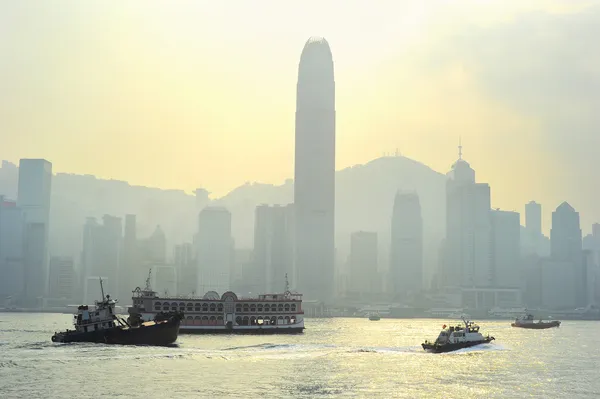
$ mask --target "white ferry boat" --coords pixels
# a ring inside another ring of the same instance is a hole
[[[233,292],[229,291],[220,295],[216,292],[209,291],[201,298],[175,297],[160,297],[150,286],[150,277],[148,277],[145,288],[141,290],[138,286],[133,292],[133,305],[128,310],[130,314],[140,314],[144,320],[153,320],[156,315],[162,312],[173,311],[183,312],[184,316],[180,326],[180,333],[236,333],[267,334],[282,333],[287,334],[302,333],[304,329],[304,312],[302,308],[302,294],[290,292],[286,282],[286,291],[281,294],[266,294],[253,298],[240,298]]]

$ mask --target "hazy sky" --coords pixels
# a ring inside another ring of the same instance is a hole
[[[53,162],[55,171],[93,174],[138,184],[190,190],[202,185],[218,196],[247,181],[280,183],[293,175],[295,91],[298,60],[305,41],[314,34],[328,39],[334,56],[337,91],[337,169],[365,162],[395,149],[444,173],[456,158],[458,136],[462,136],[465,157],[477,171],[477,179],[492,184],[492,206],[522,211],[524,203],[533,198],[545,204],[545,213],[566,199],[585,214],[584,224],[600,218],[597,154],[600,144],[600,2],[566,1],[487,0],[245,1],[26,1],[0,0],[0,158],[16,161],[21,157],[45,157]]]

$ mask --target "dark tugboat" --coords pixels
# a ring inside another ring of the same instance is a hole
[[[116,301],[111,299],[109,294],[105,298],[101,279],[100,282],[103,300],[95,302],[95,307],[91,309],[86,305],[80,305],[74,318],[75,330],[68,330],[64,332],[55,333],[51,338],[52,342],[66,343],[75,342],[84,342],[129,345],[142,345],[165,346],[172,344],[177,340],[181,320],[184,315],[180,312],[158,313],[152,321],[143,322],[140,316],[131,315],[126,322],[115,314],[115,307]]]
[[[463,317],[464,327],[461,325],[448,327],[444,326],[437,339],[433,342],[425,341],[422,345],[424,350],[435,353],[449,352],[482,344],[489,343],[496,338],[488,336],[484,337],[479,331],[479,327],[471,322],[466,320]]]
[[[516,319],[514,323],[511,324],[512,327],[516,327],[530,329],[546,329],[556,327],[560,327],[561,322],[556,320],[545,322],[541,320],[534,322],[534,317],[530,314],[526,315]]]

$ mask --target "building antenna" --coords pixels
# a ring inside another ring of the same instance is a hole
[[[461,136],[459,136],[459,143],[458,147],[459,153],[459,160],[462,159],[462,145]]]

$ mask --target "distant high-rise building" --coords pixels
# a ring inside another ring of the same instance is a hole
[[[52,298],[66,300],[62,305],[68,305],[68,301],[73,298],[74,291],[76,282],[73,259],[69,257],[51,257],[49,265],[49,297]]]
[[[256,274],[253,259],[253,251],[250,249],[235,249],[233,271],[230,277],[232,291],[236,292],[238,296],[245,297],[252,296],[252,292],[256,292],[254,281]]]
[[[206,207],[199,213],[199,219],[197,241],[198,285],[197,294],[202,295],[209,291],[215,291],[220,294],[230,290],[230,272],[233,259],[233,253],[234,249],[231,231],[231,214],[227,209],[220,207]]]
[[[121,263],[119,269],[119,300],[123,303],[129,303],[132,292],[135,288],[144,284],[144,275],[146,271],[141,269],[139,247],[137,237],[137,216],[129,213],[125,218],[123,242],[121,254]]]
[[[52,172],[52,164],[45,159],[21,159],[19,165],[19,173],[17,205],[22,209],[26,225],[24,238],[26,251],[24,255],[25,283],[24,299],[31,305],[40,305],[39,299],[47,293],[48,262],[48,240],[50,205]]]
[[[520,215],[516,212],[512,212],[497,210],[491,211],[492,233],[492,257],[493,285],[498,288],[519,288],[522,286],[523,274],[521,270],[520,253]]]
[[[10,296],[15,298],[23,293],[24,283],[23,254],[24,224],[23,213],[14,201],[5,200],[3,196],[0,196],[0,296]]]
[[[52,169],[52,164],[46,160],[42,159],[21,159],[19,165],[19,171],[18,194],[17,205],[24,211],[27,223],[42,223],[48,225],[49,221],[51,191]]]
[[[25,236],[23,258],[25,267],[24,270],[24,304],[29,307],[39,307],[43,306],[43,299],[47,292],[46,287],[46,271],[44,266],[47,258],[47,231],[46,224],[42,223],[32,223],[25,224],[24,238]]]
[[[142,254],[141,254],[143,262],[149,264],[163,265],[166,264],[166,236],[159,224],[155,229],[151,236],[141,241],[140,245]]]
[[[90,281],[97,281],[99,276],[104,279],[104,288],[107,293],[116,293],[126,290],[124,289],[120,290],[119,284],[120,268],[122,257],[121,253],[123,240],[122,233],[122,225],[121,218],[109,215],[103,215],[103,224],[98,224],[95,218],[88,218],[84,227],[84,238],[82,256],[82,275],[84,290],[89,288]],[[88,293],[84,292],[84,300],[88,303],[92,303],[96,299]],[[123,304],[130,298],[120,298]],[[135,287],[127,288],[131,291]]]
[[[569,271],[573,276],[572,280],[574,285],[573,287],[565,286],[560,296],[566,296],[575,295],[575,303],[581,306],[585,305],[586,297],[585,288],[586,272],[582,258],[582,232],[580,226],[580,219],[579,214],[568,202],[564,202],[552,213],[551,242],[551,257],[553,261],[562,263],[563,267],[569,267]]]
[[[253,260],[254,275],[251,280],[254,286],[252,293],[271,293],[282,292],[286,285],[286,274],[289,280],[293,274],[293,223],[294,211],[293,206],[278,206],[260,205],[256,208],[255,219]]]
[[[153,288],[161,295],[167,296],[178,295],[177,288],[177,271],[175,267],[170,265],[158,265],[153,272],[154,280]]]
[[[526,222],[525,226],[528,231],[533,235],[537,237],[542,236],[542,209],[541,204],[535,202],[535,201],[531,201],[525,205],[525,216]]]
[[[176,269],[177,277],[178,281],[177,292],[180,295],[191,295],[196,293],[198,279],[197,272],[197,268],[194,249],[192,243],[186,243],[175,246],[173,252],[173,262]]]
[[[394,294],[402,294],[421,291],[423,286],[423,224],[419,196],[415,193],[397,193],[395,197],[391,225],[390,266],[389,270],[391,277]]]
[[[447,199],[446,246],[448,259],[445,263],[443,278],[446,286],[457,287],[490,287],[492,282],[491,239],[490,200],[490,188],[487,183],[475,183],[475,172],[466,161],[462,159],[462,147],[459,146],[459,159],[453,164],[452,169],[448,174],[447,189]]]
[[[333,61],[329,45],[324,38],[310,38],[304,46],[299,65],[297,89],[295,136],[295,166],[294,199],[296,227],[296,264],[298,275],[298,289],[304,294],[306,299],[328,300],[333,296],[334,286],[335,253],[334,230],[335,180],[335,87]]]
[[[382,289],[378,271],[378,237],[376,232],[371,232],[359,231],[351,234],[351,241],[349,261],[349,268],[350,276],[347,290],[348,294],[361,296],[380,293]]]

